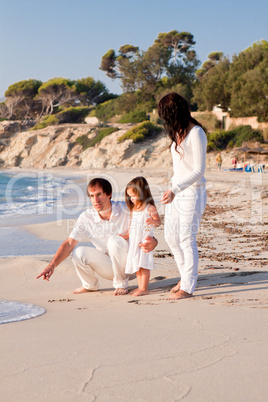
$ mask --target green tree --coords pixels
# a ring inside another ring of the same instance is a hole
[[[76,82],[76,91],[79,93],[80,97],[80,101],[84,104],[88,106],[92,105],[96,105],[104,101],[109,99],[109,93],[105,85],[105,84],[100,81],[96,81],[91,77],[85,77],[87,78],[78,79]]]
[[[170,57],[166,66],[166,75],[169,79],[170,86],[174,86],[178,84],[183,84],[192,87],[193,82],[195,78],[195,72],[197,68],[200,63],[197,57],[196,52],[192,49],[195,44],[194,38],[192,34],[188,32],[179,32],[174,30],[168,33],[160,33],[155,41],[155,43],[161,44],[165,47],[170,51]]]
[[[268,42],[263,40],[263,41],[255,43],[249,48],[234,57],[230,69],[228,80],[228,84],[230,88],[231,96],[230,108],[232,116],[236,117],[251,116],[258,116],[259,120],[264,121],[268,121]]]
[[[220,52],[214,52],[209,55],[208,59],[196,73],[197,77],[197,81],[194,88],[194,101],[197,102],[199,110],[210,110],[216,105],[220,106],[224,111],[229,111],[231,115],[235,117],[258,116],[259,121],[268,121],[268,41],[262,41],[254,44],[249,48],[233,57],[232,62]]]
[[[112,49],[110,49],[102,58],[101,63],[100,70],[105,71],[107,76],[112,79],[118,78],[118,74],[116,70],[116,54],[114,50]]]
[[[21,114],[24,119],[27,120],[32,112],[38,108],[38,102],[36,102],[35,98],[42,83],[43,82],[33,79],[26,80],[20,81],[9,86],[5,93],[6,100],[5,104],[8,110],[8,119],[12,118],[13,115],[17,113]]]
[[[121,85],[124,91],[127,92],[135,91],[138,87],[138,81],[137,79],[141,56],[139,52],[139,48],[132,45],[125,45],[121,46],[118,52],[118,56],[112,48],[102,57],[100,69],[105,72],[108,77],[113,79],[118,78],[121,80]]]
[[[198,79],[194,87],[193,91],[194,95],[193,99],[197,104],[200,111],[208,110],[212,110],[215,105],[219,106],[225,111],[229,110],[230,102],[230,92],[229,87],[227,83],[230,65],[230,60],[222,55],[219,60],[212,61],[211,58],[203,64],[202,68],[198,72]]]
[[[220,62],[224,60],[224,57],[222,52],[215,51],[215,52],[210,53],[208,56],[208,60],[204,62],[200,69],[196,71],[196,76],[200,79],[202,79],[208,72],[210,70],[214,67]]]
[[[155,43],[151,46],[150,46],[146,52],[143,52],[138,76],[139,88],[142,88],[150,92],[154,91],[156,88],[157,83],[158,83],[165,72],[171,55],[171,51],[166,47],[161,44]]]
[[[178,58],[181,59],[187,59],[189,50],[195,43],[193,35],[188,32],[179,32],[174,30],[168,33],[160,33],[155,41],[155,42],[163,45],[172,51],[172,55],[173,65],[175,66]]]
[[[146,92],[151,94],[156,92],[158,84],[164,76],[168,76],[170,87],[180,83],[191,85],[194,79],[194,73],[199,63],[195,51],[191,48],[195,43],[193,39],[193,35],[187,32],[172,31],[168,33],[160,33],[152,46],[145,51],[140,51],[139,48],[132,45],[125,45],[120,47],[118,56],[112,48],[102,57],[100,69],[106,72],[106,75],[113,79],[119,78],[124,92],[131,92],[141,89]]]
[[[59,77],[61,78],[54,78],[44,83],[40,86],[38,90],[38,94],[36,98],[42,102],[42,110],[41,115],[53,114],[54,108],[64,104],[71,107],[74,103],[74,101],[78,99],[78,94],[76,90],[75,81],[71,81],[71,80]]]

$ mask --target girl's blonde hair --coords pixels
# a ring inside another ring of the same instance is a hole
[[[140,206],[145,203],[146,205],[149,204],[156,206],[155,205],[147,180],[143,177],[142,176],[132,179],[127,185],[125,191],[125,201],[127,205],[131,212],[132,211],[134,207],[134,205],[131,200],[127,192],[128,189],[132,189],[134,193],[138,198],[138,202],[139,202],[138,206]]]

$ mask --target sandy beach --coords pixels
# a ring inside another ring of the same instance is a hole
[[[70,257],[57,268],[49,283],[35,278],[51,259],[52,255],[30,255],[6,258],[0,258],[0,299],[34,304],[46,308],[46,313],[36,318],[0,325],[1,344],[0,399],[7,402],[23,400],[28,402],[119,401],[263,401],[267,399],[268,387],[267,377],[268,367],[268,272],[267,268],[268,218],[268,173],[218,172],[212,169],[206,173],[208,196],[207,208],[203,217],[198,237],[198,245],[200,258],[198,284],[193,298],[177,301],[167,300],[171,287],[178,282],[178,272],[163,235],[163,224],[154,232],[159,242],[154,254],[156,267],[152,273],[149,287],[150,295],[136,298],[129,295],[113,297],[112,283],[100,278],[101,291],[77,295],[69,293],[80,285]],[[144,175],[152,187],[157,202],[162,190],[166,188],[170,175],[166,172],[143,170],[118,170],[106,172],[115,181],[118,193],[136,173]],[[21,229],[42,240],[64,241],[70,232],[74,221],[70,218],[59,221],[25,224]],[[136,284],[135,280],[130,282],[130,288]],[[83,176],[87,176],[86,172],[77,172]],[[165,211],[160,207],[161,216]]]

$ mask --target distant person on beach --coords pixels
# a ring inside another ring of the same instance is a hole
[[[216,157],[217,169],[219,171],[221,171],[222,159],[221,152],[219,152]]]
[[[236,157],[234,157],[232,161],[233,169],[236,169],[237,167],[237,165],[238,161]]]
[[[130,222],[130,214],[125,202],[116,201],[111,201],[112,193],[112,188],[110,182],[103,178],[95,178],[90,181],[87,187],[87,194],[90,198],[92,203],[92,207],[88,209],[79,216],[74,228],[69,236],[59,248],[51,262],[41,273],[37,278],[43,277],[44,280],[49,280],[56,267],[70,255],[73,250],[72,260],[76,268],[77,273],[83,285],[72,292],[77,294],[99,290],[99,285],[95,273],[99,274],[103,278],[112,280],[115,290],[113,295],[123,295],[128,293],[128,277],[125,273],[125,268],[128,251],[128,241],[118,234],[127,234]],[[147,236],[139,247],[145,252],[150,252],[157,246],[157,240],[153,237]],[[78,242],[87,239],[96,247],[80,246],[74,249]]]
[[[170,93],[162,98],[159,103],[158,108],[159,117],[164,121],[166,131],[171,140],[171,152],[173,160],[173,167],[174,173],[171,180],[172,184],[170,189],[164,193],[161,202],[166,205],[165,216],[165,238],[173,254],[180,273],[181,279],[176,286],[172,288],[171,292],[170,299],[180,299],[191,297],[194,292],[196,285],[198,273],[198,253],[196,237],[203,212],[204,212],[206,203],[206,180],[204,177],[206,162],[207,137],[201,125],[191,115],[187,101],[177,93]]]
[[[153,237],[153,226],[157,227],[161,225],[161,220],[156,209],[147,180],[143,177],[136,177],[127,184],[125,192],[125,196],[126,204],[131,213],[131,222],[129,230],[126,235],[121,235],[125,240],[129,239],[129,249],[126,264],[125,274],[136,274],[138,282],[138,288],[131,292],[131,295],[136,296],[148,295],[148,287],[150,276],[150,271],[154,269],[153,255],[153,251],[146,253],[140,248],[140,243],[143,243],[147,236]]]

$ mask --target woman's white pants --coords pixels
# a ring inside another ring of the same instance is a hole
[[[191,294],[194,292],[196,285],[198,273],[198,252],[196,238],[202,215],[205,209],[207,196],[206,195],[206,190],[204,187],[198,188],[192,186],[177,194],[172,203],[166,205],[165,214],[165,239],[169,246],[174,256],[181,278],[181,282],[180,289]]]
[[[125,273],[125,268],[128,249],[128,242],[118,235],[109,237],[107,244],[108,253],[105,253],[92,247],[83,246],[79,246],[73,251],[72,260],[76,268],[77,274],[81,281],[84,288],[90,290],[99,290],[99,282],[95,274],[96,273],[102,277],[113,281],[114,288],[128,288],[128,278]]]

